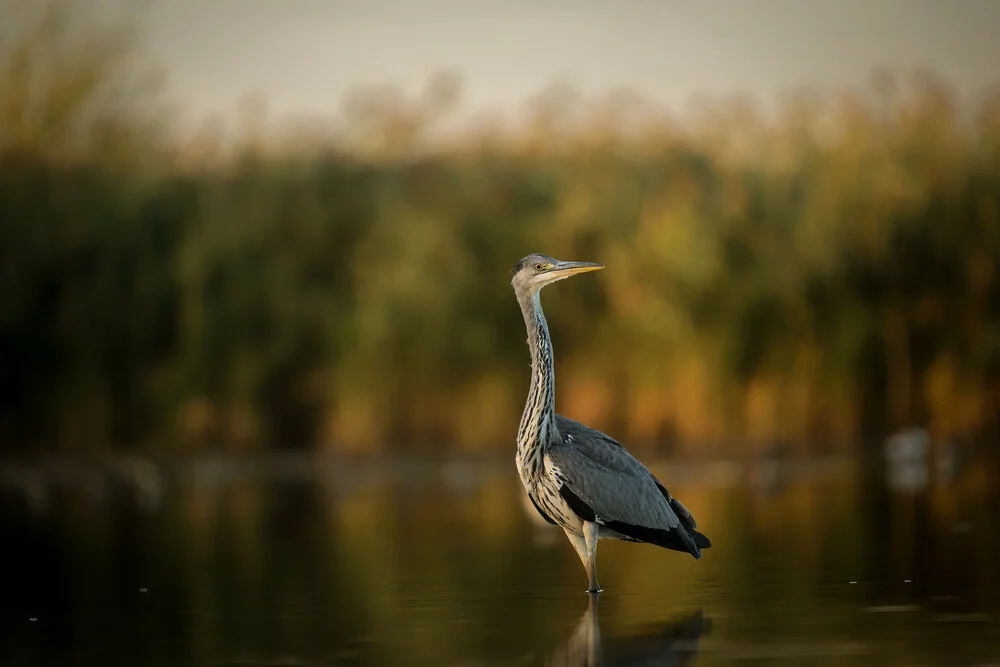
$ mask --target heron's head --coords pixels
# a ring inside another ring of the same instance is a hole
[[[548,256],[537,253],[533,253],[519,260],[512,270],[513,275],[511,283],[516,293],[521,294],[530,294],[538,291],[547,285],[580,273],[603,269],[603,265],[589,262],[560,261]]]

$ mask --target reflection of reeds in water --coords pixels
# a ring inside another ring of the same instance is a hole
[[[697,654],[697,643],[701,636],[711,631],[711,622],[703,617],[701,610],[669,622],[655,625],[632,635],[602,638],[598,610],[599,594],[590,595],[587,609],[567,642],[547,655],[544,664],[548,667],[626,667],[634,665],[689,665]]]
[[[694,658],[692,643],[705,631],[700,615],[673,619],[663,605],[712,608],[712,617],[732,619],[714,633],[723,646],[732,645],[733,633],[785,622],[784,642],[746,647],[742,658],[806,656],[868,644],[912,618],[934,620],[945,652],[963,623],[972,635],[997,614],[1000,538],[995,509],[1000,501],[995,468],[975,458],[948,487],[933,484],[919,498],[891,493],[881,472],[869,476],[879,493],[864,494],[863,479],[856,468],[785,461],[779,466],[783,483],[771,494],[759,494],[740,475],[673,463],[652,466],[724,538],[704,560],[676,559],[653,547],[608,544],[604,562],[614,583],[614,607],[605,609],[603,635],[595,609],[574,608],[563,617],[562,594],[578,599],[577,560],[556,526],[530,524],[534,507],[521,507],[523,491],[507,460],[494,463],[386,464],[272,460],[255,465],[217,460],[167,464],[124,463],[104,469],[52,463],[0,467],[0,517],[22,570],[47,583],[6,592],[0,611],[66,619],[90,645],[95,659],[74,664],[109,664],[122,656],[122,641],[131,641],[134,655],[146,655],[149,646],[177,646],[177,664],[206,664],[294,655],[306,664],[330,664],[330,656],[353,651],[372,664],[451,664],[478,664],[492,656],[531,653],[541,665],[628,665],[647,655],[647,664],[682,664]],[[39,643],[36,664],[58,663],[58,648]],[[608,636],[655,620],[659,626],[641,635]],[[146,506],[141,490],[163,489],[158,504]],[[549,549],[530,538],[547,530],[557,539]],[[859,606],[865,610],[863,637],[854,637]],[[903,662],[920,662],[927,647],[916,646]],[[48,508],[31,511],[30,498],[48,496]],[[804,632],[817,644],[800,643]]]

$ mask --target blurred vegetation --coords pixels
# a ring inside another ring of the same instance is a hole
[[[416,100],[385,88],[358,89],[329,122],[277,127],[259,101],[248,101],[234,139],[212,124],[185,136],[172,131],[153,76],[127,27],[85,21],[73,0],[0,0],[3,16],[18,16],[0,28],[0,431],[7,452],[196,448],[322,447],[342,452],[509,448],[526,389],[529,363],[521,320],[508,282],[510,266],[529,251],[606,263],[606,271],[545,292],[557,353],[558,409],[639,447],[656,444],[673,453],[730,454],[729,442],[795,441],[812,453],[842,448],[860,436],[918,423],[943,436],[995,432],[1000,385],[1000,93],[965,102],[934,76],[874,77],[870,88],[829,94],[795,91],[769,112],[742,98],[707,102],[680,118],[624,92],[586,101],[559,87],[539,94],[525,123],[503,133],[489,124],[457,133],[441,130],[460,101],[461,83],[449,75],[436,76]]]

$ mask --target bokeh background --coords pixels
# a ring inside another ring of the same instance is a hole
[[[295,2],[127,3],[3,0],[0,134],[2,433],[6,453],[102,453],[116,451],[315,449],[339,453],[509,450],[527,381],[527,353],[508,279],[514,261],[532,251],[605,263],[607,271],[545,295],[556,342],[559,409],[632,444],[692,456],[734,456],[752,443],[783,442],[810,453],[852,449],[862,437],[916,425],[952,439],[995,430],[1000,372],[1000,108],[993,37],[999,10],[990,2],[964,2],[960,13],[931,2],[822,5],[691,3],[544,3],[529,11],[516,4]]]
[[[685,604],[706,606],[720,618],[715,649],[798,640],[856,663],[996,661],[1000,492],[994,475],[1000,411],[1000,4],[989,0],[546,2],[242,0],[0,0],[0,526],[17,566],[3,569],[5,600],[0,609],[9,663],[199,664],[292,657],[374,664],[442,664],[550,644],[581,611],[563,599],[582,576],[574,553],[526,512],[513,469],[514,437],[530,374],[523,324],[509,282],[512,264],[530,252],[606,264],[606,270],[546,289],[543,299],[555,343],[558,411],[617,437],[668,481],[717,544],[702,562],[672,560],[655,550],[602,547],[603,582],[628,593],[607,618],[613,629],[646,622]],[[930,625],[850,616],[859,608],[919,612]],[[525,586],[542,592],[531,602],[494,600]]]

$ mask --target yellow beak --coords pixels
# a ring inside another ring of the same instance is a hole
[[[590,262],[560,262],[555,268],[549,271],[549,275],[554,275],[562,278],[581,273],[599,270],[605,268],[601,264]]]

